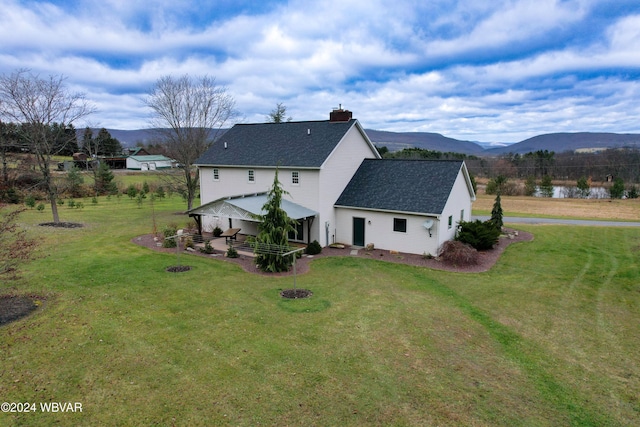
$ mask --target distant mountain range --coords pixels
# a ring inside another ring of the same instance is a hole
[[[583,132],[577,133],[556,133],[540,135],[515,143],[496,147],[490,143],[484,143],[460,140],[449,138],[437,133],[415,132],[393,132],[373,130],[366,130],[367,134],[374,144],[378,146],[385,146],[391,151],[396,151],[412,147],[444,152],[453,152],[479,156],[491,156],[512,153],[524,154],[533,151],[544,150],[553,151],[557,153],[568,151],[583,150],[592,150],[627,147],[632,148],[640,148],[640,134],[594,133]],[[113,137],[117,139],[126,147],[132,147],[140,143],[146,144],[153,143],[155,137],[153,129],[126,130],[107,129]],[[79,141],[81,141],[83,128],[79,132]],[[94,135],[97,135],[98,129],[94,129]]]

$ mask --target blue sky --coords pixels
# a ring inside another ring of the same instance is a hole
[[[279,101],[285,104],[294,120],[324,120],[338,104],[352,111],[365,128],[392,131],[437,132],[453,138],[487,142],[516,142],[545,132],[599,132],[640,133],[640,1],[634,0],[452,0],[272,1],[219,0],[206,2],[183,0],[22,1],[0,0],[0,74],[26,68],[42,75],[64,75],[71,90],[83,92],[99,111],[77,125],[125,129],[148,128],[150,119],[141,99],[161,76],[211,76],[235,98],[242,123],[262,122]]]

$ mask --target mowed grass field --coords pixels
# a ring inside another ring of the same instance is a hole
[[[478,274],[453,273],[349,257],[314,260],[309,273],[297,277],[297,285],[314,291],[306,300],[281,300],[279,290],[293,286],[293,278],[252,275],[225,261],[182,255],[180,261],[193,267],[188,273],[167,273],[165,268],[176,264],[176,255],[153,252],[130,241],[167,223],[185,224],[184,203],[177,197],[141,206],[124,197],[84,202],[84,209],[60,208],[61,220],[84,223],[82,229],[49,229],[36,224],[51,220],[50,212],[27,211],[20,221],[41,243],[42,257],[24,267],[21,279],[0,284],[0,293],[34,294],[42,297],[43,305],[30,316],[0,328],[0,402],[36,403],[36,413],[0,413],[0,426],[37,425],[179,425],[298,425],[337,426],[398,425],[548,426],[571,425],[640,425],[640,271],[640,229],[560,226],[517,226],[534,234],[535,240],[510,246],[492,270]],[[81,402],[82,413],[41,412],[40,402]],[[502,203],[510,214],[510,202],[506,196]]]

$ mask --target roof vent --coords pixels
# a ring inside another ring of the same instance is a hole
[[[352,112],[348,110],[342,108],[341,103],[338,108],[334,108],[332,112],[330,114],[330,122],[346,122],[352,119]]]
[[[307,135],[311,135],[311,131],[309,127],[307,130]]]
[[[227,142],[224,142],[224,149],[227,149],[228,147],[228,146]]]

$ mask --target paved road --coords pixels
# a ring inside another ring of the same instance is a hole
[[[579,225],[584,226],[602,226],[625,227],[640,227],[640,222],[605,221],[589,220],[564,219],[544,218],[513,217],[512,217],[504,216],[502,222],[507,223],[543,224]],[[491,216],[472,216],[472,220],[478,219],[482,221],[488,220]]]

